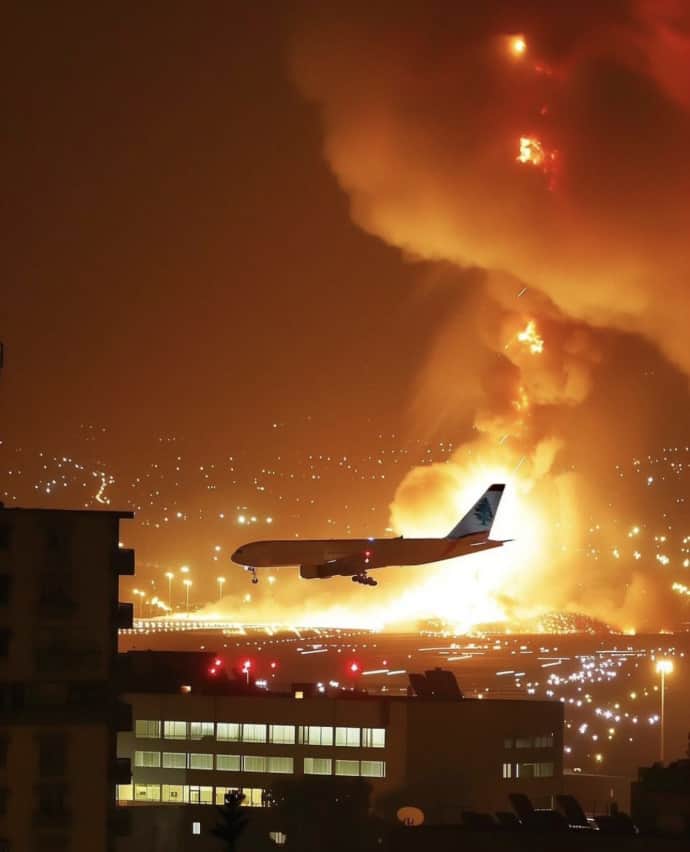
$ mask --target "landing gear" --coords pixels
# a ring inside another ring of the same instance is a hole
[[[373,586],[377,586],[378,582],[372,578],[367,575],[366,572],[359,574],[355,574],[351,576],[352,582],[360,583],[366,585]]]
[[[254,584],[258,584],[259,580],[257,573],[256,568],[251,566],[245,566],[245,570],[251,574],[252,576],[251,582]]]

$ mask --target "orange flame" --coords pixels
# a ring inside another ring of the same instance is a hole
[[[525,328],[517,334],[517,340],[521,343],[528,347],[529,351],[533,354],[542,354],[544,347],[544,340],[538,332],[534,320],[529,320]]]

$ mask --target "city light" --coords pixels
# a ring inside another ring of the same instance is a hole
[[[524,37],[520,35],[511,36],[509,44],[511,53],[515,56],[520,57],[526,53],[527,45]]]

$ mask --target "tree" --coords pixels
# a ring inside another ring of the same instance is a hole
[[[225,852],[236,852],[237,844],[247,825],[248,819],[246,811],[241,805],[246,796],[238,791],[227,791],[224,797],[224,805],[217,808],[221,820],[210,832],[224,844]]]

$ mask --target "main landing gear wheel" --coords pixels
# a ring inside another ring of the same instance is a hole
[[[352,582],[360,583],[366,585],[373,586],[377,586],[378,582],[369,576],[365,573],[361,574],[355,574],[351,576]]]

